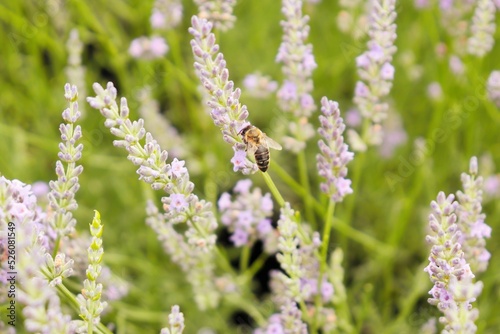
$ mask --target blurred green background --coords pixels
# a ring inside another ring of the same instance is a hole
[[[81,162],[85,169],[80,179],[81,188],[76,197],[79,207],[75,214],[79,230],[86,230],[95,209],[100,210],[104,228],[105,261],[116,274],[131,283],[130,293],[122,300],[113,304],[113,311],[102,318],[104,323],[116,323],[118,333],[157,333],[166,322],[172,304],[179,304],[186,319],[186,333],[196,333],[203,328],[211,328],[220,333],[249,333],[252,323],[233,305],[222,304],[218,309],[201,312],[195,306],[190,289],[181,271],[169,261],[153,231],[145,225],[145,201],[152,197],[158,205],[161,195],[139,181],[134,167],[126,158],[126,152],[111,145],[114,138],[103,125],[103,117],[86,103],[84,94],[93,96],[91,83],[113,81],[120,95],[128,98],[132,119],[139,118],[137,92],[149,85],[163,113],[179,131],[187,151],[186,163],[199,196],[215,202],[220,194],[231,189],[243,176],[232,171],[232,148],[225,143],[202,105],[187,30],[197,9],[191,1],[184,1],[184,16],[180,26],[164,34],[170,49],[165,58],[150,61],[133,59],[128,52],[131,39],[151,34],[149,19],[153,1],[10,1],[0,3],[0,174],[29,183],[54,179],[62,111],[67,107],[63,86],[68,80],[65,73],[68,55],[66,43],[71,29],[76,28],[84,45],[82,61],[86,69],[85,87],[79,87],[85,148]],[[396,52],[393,63],[396,69],[394,84],[389,100],[393,110],[400,115],[408,140],[388,158],[382,158],[376,148],[357,156],[349,166],[355,192],[337,207],[336,217],[397,251],[389,254],[386,248],[356,240],[337,229],[332,236],[332,247],[342,246],[345,256],[346,286],[354,324],[362,333],[417,333],[421,325],[431,316],[439,316],[437,309],[426,302],[431,284],[423,269],[427,264],[429,248],[425,240],[429,204],[440,190],[450,194],[461,188],[460,173],[467,171],[470,156],[480,157],[480,173],[484,172],[481,157],[488,154],[495,165],[500,165],[500,112],[485,96],[485,82],[492,69],[500,70],[500,44],[482,59],[468,56],[448,29],[437,6],[418,11],[410,0],[398,4]],[[246,74],[259,71],[281,82],[283,73],[274,60],[282,37],[280,0],[241,1],[235,7],[235,28],[215,34],[227,61],[231,79],[240,88]],[[357,38],[338,29],[337,18],[341,9],[337,1],[324,0],[316,5],[306,5],[304,10],[310,17],[310,38],[318,66],[314,73],[314,97],[317,104],[322,96],[338,101],[343,113],[353,107],[352,97],[357,76],[354,58],[366,49],[366,35]],[[500,296],[499,199],[491,199],[483,204],[488,223],[494,230],[486,246],[492,254],[488,272],[477,276],[486,285],[476,304],[480,311],[479,333],[500,333],[498,310]],[[263,100],[253,98],[243,91],[241,102],[249,107],[251,121],[273,137],[283,118],[274,97]],[[308,143],[307,154],[312,193],[326,203],[317,187],[315,138]],[[303,201],[273,171],[272,165],[270,171],[284,197],[300,210]],[[295,157],[286,152],[273,153],[273,161],[296,178]],[[461,54],[466,71],[460,77],[451,71],[448,63],[451,54]],[[433,81],[442,86],[442,99],[430,99],[426,90]],[[427,139],[427,150],[414,153],[417,138]],[[249,176],[254,183],[268,190],[259,174]],[[438,144],[432,136],[438,129],[446,134]],[[311,121],[317,126],[316,113]],[[395,175],[401,176],[393,185]]]

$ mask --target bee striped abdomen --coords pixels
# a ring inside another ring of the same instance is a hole
[[[255,152],[254,154],[255,158],[257,164],[259,169],[263,172],[266,172],[268,168],[270,159],[270,155],[269,150],[267,147],[263,146],[259,146]]]

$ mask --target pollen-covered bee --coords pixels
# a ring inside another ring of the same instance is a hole
[[[269,148],[272,148],[278,150],[282,149],[281,145],[276,142],[272,139],[266,136],[266,134],[256,127],[252,125],[248,125],[240,130],[239,135],[241,135],[244,143],[246,144],[246,150],[249,154],[253,154],[258,167],[262,172],[266,172],[269,166],[270,159],[270,155]]]

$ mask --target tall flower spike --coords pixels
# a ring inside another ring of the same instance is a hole
[[[346,166],[353,159],[354,154],[348,150],[348,146],[344,142],[343,133],[345,129],[345,125],[341,117],[337,102],[330,101],[324,96],[321,101],[322,106],[321,111],[324,114],[319,116],[321,127],[317,130],[323,139],[318,141],[318,145],[320,149],[321,153],[317,155],[317,168],[320,176],[324,177],[326,182],[321,183],[320,188],[326,194],[335,202],[341,202],[346,195],[352,193],[351,184],[351,180],[346,178],[348,170]]]
[[[194,2],[196,3],[199,9],[199,17],[203,19],[207,19],[208,21],[212,22],[215,28],[224,31],[228,30],[233,27],[236,20],[236,18],[233,14],[233,9],[236,3],[236,0],[195,0]]]
[[[386,118],[386,113],[389,107],[387,103],[382,99],[389,94],[392,87],[392,82],[395,70],[391,63],[392,57],[396,51],[394,44],[396,37],[396,26],[394,22],[397,15],[395,9],[395,0],[374,0],[370,20],[370,28],[368,32],[370,39],[367,45],[369,49],[355,59],[358,69],[358,73],[361,80],[356,83],[354,101],[364,119],[362,131],[361,135],[351,128],[348,132],[349,140],[354,150],[359,151],[365,151],[369,145],[380,145],[382,138],[382,130],[380,124],[382,120]]]
[[[469,54],[476,55],[474,56],[482,57],[492,49],[494,44],[494,35],[496,27],[495,20],[496,9],[492,0],[479,0],[473,16],[471,28],[471,35],[467,42],[467,47]]]
[[[78,94],[76,86],[67,84],[65,86],[65,98],[69,103],[69,107],[63,111],[62,116],[66,123],[60,124],[60,129],[62,142],[59,145],[60,152],[58,154],[59,159],[56,163],[56,173],[58,177],[57,181],[50,181],[49,184],[51,190],[48,196],[53,213],[49,218],[50,226],[57,235],[59,239],[70,234],[74,229],[76,222],[71,212],[77,208],[77,203],[74,197],[80,186],[78,176],[83,172],[83,166],[77,165],[77,161],[82,157],[83,144],[76,144],[82,137],[81,127],[75,124],[81,116],[78,106]],[[64,164],[67,165],[65,169]]]
[[[279,252],[276,257],[285,273],[280,273],[280,278],[287,288],[287,296],[296,301],[301,301],[302,299],[300,288],[300,280],[304,273],[302,272],[301,263],[301,257],[298,249],[299,241],[298,237],[297,224],[294,220],[294,210],[292,210],[289,203],[285,203],[285,206],[281,208],[280,218],[278,222],[278,230],[280,234],[278,245]]]
[[[466,261],[470,264],[472,271],[476,273],[482,272],[487,269],[489,259],[491,255],[485,248],[486,243],[485,238],[490,238],[491,234],[491,228],[484,222],[486,217],[482,210],[483,178],[478,175],[478,163],[476,157],[472,157],[470,161],[469,174],[462,172],[461,179],[464,191],[458,191],[457,195],[459,206],[457,210],[458,218],[458,225],[462,233],[460,239],[460,243],[464,252]]]
[[[253,163],[246,157],[245,148],[246,147],[241,138],[238,134],[241,129],[249,123],[246,120],[249,114],[246,106],[240,104],[239,99],[242,91],[238,88],[234,89],[234,82],[229,80],[229,74],[223,54],[218,52],[220,46],[216,44],[215,35],[211,32],[213,24],[205,19],[203,19],[193,16],[191,21],[193,26],[189,28],[189,33],[195,37],[191,41],[192,50],[195,60],[194,66],[198,75],[202,85],[210,97],[210,99],[207,103],[212,110],[210,114],[216,126],[220,128],[223,135],[223,140],[232,145],[235,154],[232,160],[235,171],[241,170],[245,174],[253,173],[257,171],[257,165]]]
[[[426,236],[426,241],[432,246],[429,258],[430,264],[424,269],[429,275],[431,281],[435,284],[429,292],[432,297],[428,299],[429,303],[436,306],[445,316],[440,318],[440,322],[445,324],[445,331],[452,333],[458,332],[467,333],[475,333],[476,328],[474,322],[478,315],[477,309],[473,309],[471,304],[481,292],[482,282],[472,283],[474,276],[466,260],[460,244],[461,232],[456,223],[457,219],[455,212],[459,204],[455,201],[453,195],[446,196],[443,192],[439,192],[436,201],[431,202],[432,213],[429,217],[430,234]]]
[[[153,209],[148,205],[149,224],[153,227],[158,234],[159,239],[164,242],[166,250],[188,275],[187,276],[194,290],[196,300],[200,308],[215,307],[218,302],[218,295],[213,283],[214,260],[214,254],[213,250],[216,239],[215,231],[217,224],[209,203],[200,199],[193,193],[194,185],[190,180],[189,173],[184,161],[180,161],[175,158],[167,165],[168,152],[162,149],[150,133],[146,133],[143,120],[133,121],[129,120],[129,111],[126,98],[122,98],[120,108],[116,104],[117,90],[110,81],[105,89],[96,82],[93,86],[97,96],[87,98],[90,105],[99,110],[106,119],[105,124],[118,139],[113,142],[115,146],[125,148],[129,154],[128,159],[138,167],[137,172],[142,180],[150,185],[155,190],[165,190],[169,196],[162,199],[166,213],[159,216],[157,208]],[[183,235],[175,232],[174,225],[187,223],[187,230]],[[178,254],[179,250],[186,250],[185,254]],[[171,247],[175,243],[180,247]],[[145,145],[141,143],[145,137]]]
[[[311,78],[313,70],[317,67],[312,50],[313,48],[311,44],[305,44],[310,30],[308,25],[309,17],[302,14],[302,0],[282,0],[282,12],[286,18],[280,22],[283,29],[283,38],[276,57],[276,61],[283,64],[282,69],[284,76],[284,81],[277,93],[278,101],[282,110],[293,115],[294,119],[289,125],[289,129],[293,137],[289,136],[285,137],[283,142],[286,148],[292,152],[297,153],[305,148],[305,142],[314,136],[314,131],[308,119],[316,108],[311,93],[313,89],[313,82]]]
[[[92,241],[90,246],[87,251],[89,264],[86,273],[87,278],[84,282],[84,288],[82,289],[82,293],[77,296],[77,300],[80,308],[80,316],[83,320],[84,324],[79,327],[87,329],[90,334],[93,330],[93,329],[100,321],[100,315],[107,305],[107,302],[101,302],[101,296],[103,288],[101,283],[96,283],[100,275],[102,267],[101,264],[104,252],[102,245],[102,240],[103,226],[101,223],[99,211],[96,211],[92,222],[90,225],[90,232],[92,236]]]

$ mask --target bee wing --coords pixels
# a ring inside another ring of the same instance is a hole
[[[268,148],[271,148],[277,150],[282,150],[282,146],[278,143],[272,139],[266,136],[265,137],[265,141]]]
[[[248,143],[246,148],[246,152],[251,156],[253,156],[255,153],[258,147],[259,146],[255,145]]]

